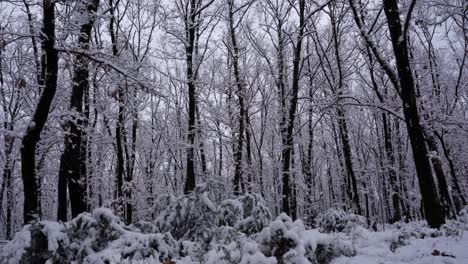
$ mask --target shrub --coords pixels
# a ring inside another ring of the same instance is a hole
[[[352,227],[358,226],[367,227],[367,222],[365,217],[351,213],[348,213],[340,209],[330,209],[317,217],[317,226],[320,231],[325,233],[338,232],[344,232],[348,233],[354,228]]]
[[[271,218],[271,214],[265,205],[263,200],[260,196],[252,194],[247,194],[232,200],[227,200],[222,203],[219,210],[220,212],[220,224],[223,225],[235,227],[239,231],[249,235],[260,232],[263,228],[269,224]]]
[[[139,229],[126,225],[108,209],[101,208],[94,210],[92,214],[84,213],[69,222],[61,224],[56,222],[43,221],[30,225],[26,225],[11,242],[7,244],[3,250],[0,263],[45,263],[69,263],[73,262],[84,263],[116,263],[146,259],[151,259],[159,261],[164,261],[172,258],[177,244],[170,234],[142,234]],[[19,254],[13,252],[21,252]]]

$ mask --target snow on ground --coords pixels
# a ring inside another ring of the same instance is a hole
[[[392,230],[380,232],[370,232],[367,230],[362,230],[360,237],[355,240],[356,245],[356,256],[348,257],[342,256],[333,260],[330,264],[426,264],[468,264],[468,233],[461,231],[460,236],[448,236],[417,238],[410,238],[404,243],[408,245],[399,247],[393,253],[391,250],[391,242],[395,240],[397,234],[396,230]],[[360,232],[355,230],[354,232]]]
[[[351,214],[338,209],[331,209],[316,218],[315,229],[310,229],[300,220],[294,221],[284,213],[273,219],[260,197],[249,195],[222,202],[219,206],[211,202],[204,188],[195,193],[178,199],[170,199],[167,206],[153,222],[143,222],[132,225],[126,225],[109,209],[102,208],[96,209],[91,213],[84,213],[69,222],[61,223],[50,221],[42,221],[25,227],[15,234],[15,238],[0,248],[0,264],[30,263],[34,261],[38,263],[69,263],[108,264],[121,263],[144,264],[154,263],[173,264],[376,264],[468,264],[468,208],[462,210],[457,220],[451,220],[439,230],[428,228],[424,221],[386,225],[384,230],[376,232],[369,230],[367,222],[362,216]]]

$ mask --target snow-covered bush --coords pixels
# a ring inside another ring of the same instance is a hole
[[[322,232],[326,233],[337,232],[344,232],[349,233],[354,227],[358,226],[367,227],[367,222],[365,217],[351,213],[348,213],[340,209],[329,209],[324,213],[319,215],[316,220],[317,224],[317,228]]]
[[[412,222],[408,223],[400,222],[393,224],[393,228],[396,228],[395,232],[397,235],[390,245],[390,249],[393,253],[397,248],[408,245],[411,239],[423,239],[429,237],[433,237],[431,238],[442,236],[444,235],[444,231],[436,229],[429,228],[426,221],[418,221],[416,222]]]
[[[81,214],[76,218],[63,224],[49,221],[43,221],[30,225],[26,225],[11,242],[6,245],[0,259],[0,263],[42,263],[47,260],[51,263],[69,263],[73,262],[84,263],[116,263],[136,261],[144,259],[152,259],[156,261],[163,261],[171,259],[175,253],[177,243],[170,234],[142,234],[139,229],[127,226],[108,209],[101,208],[94,210],[92,214],[86,213]]]
[[[220,224],[223,225],[235,227],[239,231],[249,235],[257,233],[270,223],[271,215],[263,200],[260,196],[253,194],[247,194],[234,199],[225,200],[225,201],[221,203],[219,211],[220,213]]]
[[[457,220],[462,226],[463,224],[463,229],[468,230],[468,205],[467,205],[458,213]]]
[[[335,257],[342,255],[350,256],[355,254],[351,241],[342,241],[337,239],[333,236],[328,234],[323,234],[314,230],[306,230],[301,220],[292,221],[286,214],[281,214],[278,218],[260,232],[256,240],[259,244],[259,248],[262,253],[267,256],[273,256],[277,259],[278,264],[287,263],[293,264],[298,263],[329,263]]]
[[[159,232],[170,232],[177,240],[181,239],[185,240],[209,242],[212,236],[213,228],[214,227],[218,226],[218,214],[216,206],[209,200],[206,185],[198,185],[193,192],[177,199],[171,203],[160,213],[155,222]]]
[[[212,264],[216,264],[220,263],[225,264],[233,264],[237,263],[250,264],[276,264],[276,259],[273,257],[267,257],[259,251],[257,242],[243,233],[237,231],[235,228],[227,226],[222,226],[217,228],[212,240],[207,251],[200,260],[201,263]]]

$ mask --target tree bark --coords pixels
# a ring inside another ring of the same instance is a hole
[[[39,205],[38,194],[38,185],[36,171],[36,162],[35,157],[37,145],[40,139],[40,135],[48,118],[50,107],[56,91],[57,85],[58,59],[58,51],[54,48],[55,40],[55,1],[48,0],[44,0],[43,5],[43,35],[42,40],[43,50],[46,59],[45,68],[45,86],[40,98],[37,106],[30,123],[22,140],[21,155],[21,161],[23,185],[24,197],[24,204],[23,219],[24,223],[29,223],[38,219],[38,209]]]
[[[433,135],[429,135],[425,134],[428,149],[431,153],[430,159],[435,173],[438,184],[437,185],[439,192],[440,197],[440,201],[445,217],[449,218],[450,217],[455,217],[456,212],[455,212],[449,192],[445,173],[443,167],[442,161],[439,156],[439,152],[437,144]]]
[[[339,47],[339,35],[337,23],[333,10],[330,13],[330,17],[332,28],[332,32],[334,48],[334,53],[336,58],[336,62],[338,71],[338,83],[335,91],[333,91],[338,97],[337,112],[338,126],[340,137],[342,143],[342,147],[346,170],[348,178],[349,184],[348,184],[351,188],[351,197],[353,205],[359,215],[362,215],[362,211],[359,199],[359,194],[357,188],[357,181],[356,174],[353,167],[351,147],[345,113],[345,108],[339,103],[340,97],[343,93],[343,75],[340,52]],[[333,4],[329,4],[330,8]]]
[[[185,15],[185,19],[186,41],[185,45],[186,61],[186,74],[188,90],[188,130],[186,154],[186,177],[184,187],[184,193],[187,194],[194,190],[196,183],[194,160],[194,149],[196,129],[195,125],[196,119],[196,89],[195,85],[196,81],[194,71],[194,50],[196,27],[196,0],[190,0],[188,11]]]
[[[439,198],[436,190],[429,160],[429,154],[425,142],[423,128],[420,122],[420,118],[417,107],[414,81],[409,60],[406,36],[403,35],[403,31],[399,15],[399,8],[396,0],[384,0],[384,8],[396,61],[399,81],[401,88],[401,96],[403,103],[403,110],[412,149],[420,189],[424,206],[424,213],[430,227],[435,228],[439,228],[445,221]]]
[[[290,180],[291,155],[293,146],[293,131],[296,114],[298,97],[301,61],[302,42],[304,33],[305,21],[305,0],[299,0],[299,23],[297,39],[294,50],[293,68],[292,85],[292,95],[290,102],[289,116],[287,122],[287,127],[285,141],[282,151],[282,182],[283,186],[282,193],[282,208],[284,213],[291,215],[292,211],[291,209],[292,203],[291,199],[292,195]]]
[[[118,210],[124,210],[123,205],[124,173],[124,154],[122,138],[123,134],[124,126],[124,93],[121,85],[118,85],[116,94],[116,98],[118,102],[118,114],[116,128],[115,132],[116,148],[117,161],[116,168],[116,185],[115,198],[117,201]],[[117,58],[118,54],[117,41],[118,40],[117,31],[114,27],[116,27],[118,22],[115,16],[115,11],[114,13],[116,7],[113,0],[109,0],[110,12],[111,17],[110,18],[109,30],[112,46],[112,55]]]
[[[245,192],[245,185],[243,177],[243,150],[245,126],[246,107],[244,102],[245,98],[244,83],[240,75],[239,64],[239,51],[236,36],[234,24],[234,0],[228,0],[229,10],[229,35],[231,43],[232,48],[230,51],[232,58],[232,64],[234,72],[234,76],[236,84],[237,89],[236,94],[238,98],[239,108],[239,127],[237,137],[237,145],[236,145],[234,161],[235,162],[234,183],[234,194],[237,195],[241,193]]]
[[[58,201],[58,220],[67,221],[67,206],[66,187],[68,184],[70,198],[71,210],[73,218],[87,209],[86,194],[86,156],[87,158],[86,148],[83,146],[85,133],[83,130],[84,120],[86,117],[83,113],[83,100],[85,92],[89,89],[89,77],[88,60],[82,55],[78,54],[76,56],[72,90],[70,102],[70,110],[76,114],[73,118],[67,121],[65,125],[66,130],[64,146],[64,151],[62,155],[59,172]],[[80,15],[84,16],[86,20],[81,26],[78,41],[78,48],[85,50],[89,50],[90,35],[95,18],[93,13],[95,13],[99,4],[99,0],[94,0],[82,4]]]
[[[457,212],[459,212],[466,204],[466,200],[464,194],[464,193],[461,188],[458,178],[456,174],[455,167],[454,163],[450,155],[450,151],[448,148],[442,135],[436,132],[436,136],[437,136],[441,144],[443,151],[444,155],[448,162],[455,192],[454,199],[454,204]]]

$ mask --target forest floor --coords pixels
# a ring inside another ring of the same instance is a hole
[[[332,208],[314,219],[313,223],[306,223],[300,220],[293,221],[285,213],[273,218],[260,197],[253,195],[247,195],[234,199],[226,200],[217,205],[210,200],[207,192],[202,190],[191,195],[177,198],[167,196],[157,200],[157,207],[150,209],[157,212],[154,220],[127,225],[108,208],[99,208],[90,213],[84,213],[67,222],[43,221],[25,226],[16,233],[15,237],[0,249],[0,264],[33,263],[87,263],[92,264],[117,263],[148,264],[152,263],[175,264],[384,264],[468,264],[468,207],[461,211],[456,220],[450,220],[439,229],[428,228],[425,221],[401,222],[391,225],[374,225],[371,229],[367,220],[363,217]]]
[[[331,262],[333,264],[406,264],[468,264],[468,234],[461,230],[459,234],[455,236],[426,237],[422,238],[411,238],[405,241],[405,245],[398,248],[392,253],[391,244],[378,239],[388,235],[399,231],[391,230],[389,231],[369,232],[366,237],[359,238],[356,244],[356,255],[347,257],[343,256],[338,257]]]

